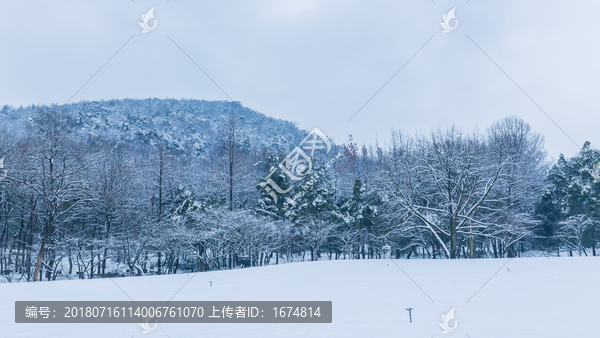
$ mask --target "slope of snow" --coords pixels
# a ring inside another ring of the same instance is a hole
[[[242,105],[238,102],[147,98],[149,99],[131,99],[100,101],[82,101],[68,104],[63,107],[54,106],[33,106],[15,108],[6,105],[0,108],[0,119],[7,128],[15,132],[23,132],[28,121],[35,117],[39,109],[61,110],[66,109],[72,113],[74,133],[86,139],[90,136],[140,144],[154,144],[159,141],[164,141],[173,149],[192,151],[196,155],[202,155],[218,144],[222,129],[230,114],[234,113],[238,119],[237,125],[239,135],[245,146],[255,146],[259,149],[281,147],[289,152],[307,135],[306,131],[301,130],[292,122],[269,117]]]
[[[78,337],[95,338],[118,337],[128,338],[135,337],[355,337],[483,337],[545,337],[598,337],[597,311],[600,300],[598,285],[600,274],[600,260],[596,257],[568,257],[562,258],[535,258],[468,260],[366,260],[308,262],[234,270],[163,276],[9,284],[0,284],[0,337]],[[18,300],[131,300],[167,300],[176,294],[173,300],[274,300],[321,300],[333,302],[333,324],[161,324],[151,333],[143,334],[139,324],[15,324],[14,319],[14,302]],[[442,316],[455,307],[457,330],[444,335],[439,324]],[[408,319],[407,307],[414,308],[412,325]]]

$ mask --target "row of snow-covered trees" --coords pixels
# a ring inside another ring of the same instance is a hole
[[[318,176],[308,175],[298,183],[278,174],[271,176],[281,187],[292,189],[275,203],[259,184],[285,157],[291,149],[257,149],[240,130],[235,113],[223,118],[218,145],[200,155],[172,148],[168,142],[159,138],[153,142],[120,142],[115,137],[80,135],[70,112],[58,109],[41,109],[22,132],[0,129],[0,153],[7,175],[0,182],[0,275],[4,281],[30,281],[51,280],[73,274],[89,278],[122,274],[171,273],[254,266],[302,260],[416,257],[449,258],[514,257],[529,251],[557,254],[562,250],[595,255],[598,235],[600,183],[593,183],[592,166],[600,160],[600,153],[586,144],[579,154],[569,160],[561,156],[554,166],[548,162],[541,138],[519,117],[504,118],[483,132],[467,133],[455,127],[434,130],[429,135],[409,135],[395,130],[385,144],[359,147],[350,139],[330,152],[343,154],[336,160],[330,156],[316,159],[311,165]]]

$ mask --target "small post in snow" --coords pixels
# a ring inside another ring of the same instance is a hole
[[[209,282],[211,287],[212,287],[212,281]]]
[[[411,311],[414,309],[412,308],[406,308],[405,311],[406,309],[409,313],[409,318],[411,324],[412,322],[412,318]]]

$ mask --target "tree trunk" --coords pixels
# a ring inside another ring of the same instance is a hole
[[[229,196],[230,206],[230,210],[233,210],[233,151],[232,149],[230,154],[229,173]]]
[[[157,270],[157,274],[160,275],[162,274],[161,265],[161,261],[162,253],[160,251],[156,254],[158,255]]]
[[[40,275],[39,279],[41,282],[41,277],[40,273],[43,254],[48,237],[48,235],[47,234],[42,242],[39,252],[37,256],[37,260],[34,272],[34,276],[33,281],[38,281],[38,275]]]
[[[106,263],[108,248],[105,248],[103,256],[102,267],[102,276],[104,276],[105,275]],[[107,225],[106,238],[108,239],[110,232],[110,227],[111,223],[109,218],[107,216]]]
[[[470,259],[473,259],[474,257],[474,241],[472,237],[470,237],[469,240],[469,247]]]
[[[453,222],[450,227],[451,235],[449,252],[450,250],[450,259],[456,259],[457,239],[456,226]]]
[[[162,194],[163,168],[164,164],[163,157],[163,146],[164,145],[160,144],[159,149],[159,182],[158,186],[159,190],[158,207],[158,219],[159,223],[161,221],[162,213]]]

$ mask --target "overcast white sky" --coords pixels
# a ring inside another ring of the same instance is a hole
[[[484,128],[504,116],[519,115],[546,137],[546,147],[554,158],[561,152],[571,157],[578,149],[543,113],[467,36],[471,37],[580,147],[587,139],[594,145],[600,144],[600,40],[598,36],[599,1],[579,1],[433,0],[263,0],[170,0],[40,1],[2,1],[0,8],[0,105],[63,104],[87,81],[132,37],[119,53],[74,97],[72,101],[146,97],[226,100],[227,96],[204,75],[168,37],[172,38],[231,98],[266,115],[297,122],[303,130],[318,127],[337,142],[344,142],[350,133],[360,143],[385,142],[392,127],[411,132],[427,132],[432,128],[455,124],[465,129]],[[443,15],[454,7],[459,24],[453,32],[444,34],[439,23]],[[158,28],[147,34],[141,33],[141,15],[153,7]],[[432,37],[430,41],[351,121],[346,122],[392,75]]]

